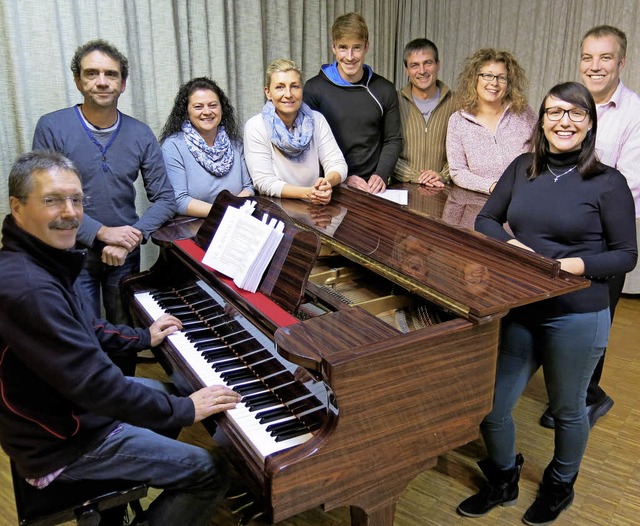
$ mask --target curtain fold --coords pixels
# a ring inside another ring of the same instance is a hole
[[[3,68],[0,83],[0,215],[8,214],[7,175],[15,156],[30,149],[33,131],[40,115],[82,101],[68,68],[75,48],[90,39],[103,38],[117,46],[130,60],[130,76],[119,106],[122,111],[148,124],[159,135],[180,84],[194,77],[206,75],[216,80],[229,96],[241,123],[260,111],[264,101],[263,88],[264,69],[274,58],[287,57],[299,63],[306,79],[316,75],[321,65],[332,60],[330,30],[334,18],[351,10],[362,13],[370,29],[370,49],[365,62],[400,87],[407,81],[402,62],[402,48],[412,38],[428,37],[438,45],[442,65],[440,76],[452,89],[465,58],[479,47],[492,46],[513,50],[530,80],[530,104],[536,109],[543,94],[558,81],[579,80],[578,68],[580,36],[590,27],[607,22],[628,32],[629,45],[623,79],[630,88],[640,92],[640,57],[637,30],[640,20],[639,5],[633,0],[367,0],[0,0],[0,58]]]

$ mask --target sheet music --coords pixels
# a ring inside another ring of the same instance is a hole
[[[228,207],[209,246],[206,251],[202,261],[207,265],[227,276],[233,278],[238,287],[254,292],[257,290],[260,281],[283,236],[284,224],[276,219],[271,219],[265,214],[262,221],[252,216],[255,206],[255,201],[246,201],[241,208]]]

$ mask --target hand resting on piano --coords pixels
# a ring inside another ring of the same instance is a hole
[[[215,385],[203,388],[193,393],[189,396],[194,404],[195,412],[194,424],[214,414],[220,413],[234,408],[241,399],[240,395],[228,387],[221,385]],[[154,321],[149,328],[151,336],[151,345],[154,347],[163,342],[166,337],[182,329],[182,324],[178,318],[169,314],[164,314]]]

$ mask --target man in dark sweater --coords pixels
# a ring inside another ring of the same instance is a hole
[[[384,191],[393,173],[402,148],[399,107],[396,92],[393,84],[373,71],[364,61],[368,48],[368,28],[363,18],[355,13],[349,13],[337,18],[332,27],[332,49],[336,59],[335,63],[323,65],[319,74],[308,81],[304,87],[303,100],[312,108],[325,116],[348,165],[347,185],[375,194]]]
[[[132,480],[167,489],[148,508],[150,525],[204,525],[227,487],[226,471],[220,469],[209,451],[153,433],[193,424],[208,416],[235,407],[239,396],[224,386],[205,387],[188,397],[175,397],[127,378],[109,359],[104,351],[119,349],[141,350],[158,344],[182,326],[174,316],[164,315],[145,330],[94,319],[76,282],[86,254],[74,249],[77,233],[83,217],[83,194],[79,172],[71,161],[56,152],[34,151],[19,157],[9,175],[10,213],[3,222],[0,267],[3,283],[0,294],[0,445],[15,463],[19,473],[37,488],[78,480]]]
[[[43,115],[37,124],[33,139],[33,149],[51,149],[61,153],[74,162],[80,171],[84,193],[88,198],[85,208],[85,219],[78,233],[78,243],[90,249],[80,277],[80,284],[85,290],[96,317],[101,317],[100,297],[102,293],[106,318],[113,323],[129,323],[130,319],[120,297],[119,283],[123,277],[139,271],[140,265],[139,245],[175,214],[175,196],[167,175],[160,147],[153,133],[147,125],[118,111],[118,100],[126,88],[128,73],[128,60],[113,45],[101,40],[93,40],[77,49],[71,63],[75,83],[84,100],[82,104]],[[134,183],[141,174],[150,207],[139,217],[136,210]]]

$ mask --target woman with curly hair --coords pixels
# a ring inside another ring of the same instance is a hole
[[[244,159],[243,148],[235,118],[235,112],[228,99],[219,86],[209,78],[201,77],[190,80],[180,87],[171,112],[163,129],[160,140],[168,175],[175,191],[178,213],[198,217],[207,217],[217,193],[225,189],[236,195],[247,196],[255,194]]]
[[[490,195],[500,176],[515,157],[526,151],[536,117],[534,112],[527,104],[526,90],[527,82],[524,71],[512,54],[507,51],[485,48],[477,51],[467,58],[464,69],[459,76],[455,97],[458,110],[450,117],[447,135],[447,156],[452,180],[458,186]]]
[[[333,187],[345,181],[347,174],[347,165],[327,121],[321,113],[312,110],[303,100],[303,85],[300,71],[294,62],[288,59],[276,59],[266,69],[264,91],[267,101],[261,113],[249,119],[245,126],[245,149],[248,168],[256,189],[261,194],[284,198],[306,199],[315,204],[326,205],[330,201]]]

